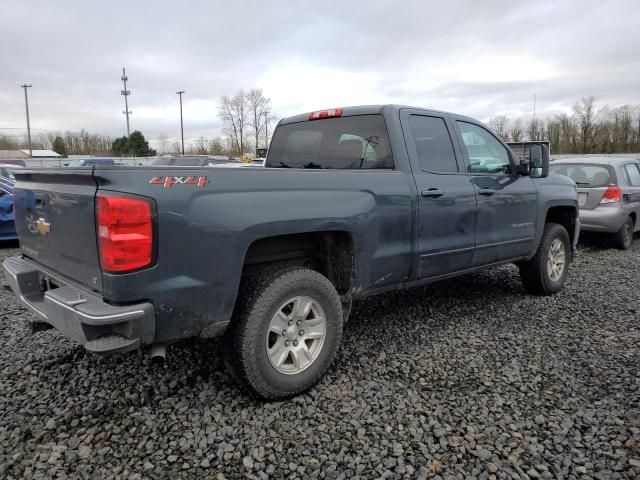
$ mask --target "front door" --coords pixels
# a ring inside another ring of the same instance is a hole
[[[417,188],[418,202],[418,249],[419,257],[417,278],[430,278],[471,268],[475,247],[476,215],[476,194],[470,176],[463,172],[463,162],[459,148],[452,140],[451,124],[447,116],[430,115],[420,111],[403,110],[401,117]]]
[[[465,119],[455,119],[456,130],[466,164],[466,170],[472,177],[472,181],[477,193],[476,248],[473,265],[485,265],[526,255],[534,250],[537,214],[537,190],[532,179],[528,176],[522,176],[516,172],[517,160],[506,146],[484,127]]]

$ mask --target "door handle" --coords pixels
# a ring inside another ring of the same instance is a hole
[[[486,196],[490,196],[495,194],[496,192],[496,190],[487,188],[483,188],[478,190],[478,194]]]
[[[428,197],[437,198],[443,195],[443,193],[440,189],[434,188],[428,188],[430,189],[422,190],[421,195],[424,197]]]

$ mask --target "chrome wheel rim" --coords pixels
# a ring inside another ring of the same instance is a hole
[[[310,367],[315,361],[321,352],[326,335],[327,325],[325,313],[319,302],[309,296],[296,296],[283,303],[272,318],[269,324],[266,342],[267,355],[273,368],[280,373],[290,375],[298,374]]]
[[[559,239],[557,238],[553,240],[549,249],[547,264],[547,269],[548,275],[552,281],[558,281],[563,274],[566,262],[566,253],[564,243]]]

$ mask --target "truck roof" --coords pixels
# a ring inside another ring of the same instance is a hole
[[[406,109],[419,110],[425,113],[435,114],[439,115],[446,114],[450,114],[471,120],[471,118],[449,112],[442,111],[420,107],[394,104],[382,104],[380,105],[367,105],[340,107],[333,107],[336,108],[342,108],[342,117],[349,116],[376,114],[381,114],[386,113],[391,114],[399,112],[402,109]],[[278,124],[285,124],[296,123],[305,121],[309,121],[309,116],[311,112],[300,114],[284,118]]]

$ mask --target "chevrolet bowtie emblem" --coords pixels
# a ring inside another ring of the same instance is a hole
[[[47,222],[44,218],[39,218],[36,223],[36,226],[39,233],[43,236],[45,236],[49,234],[51,229],[50,224],[51,223]]]

